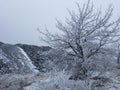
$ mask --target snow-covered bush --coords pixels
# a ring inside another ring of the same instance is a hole
[[[77,80],[79,81],[69,80],[70,75],[68,75],[61,71],[62,72],[56,72],[47,74],[49,75],[48,79],[44,80],[45,81],[40,81],[39,84],[39,88],[42,90],[90,90],[90,83],[89,86],[87,81]]]

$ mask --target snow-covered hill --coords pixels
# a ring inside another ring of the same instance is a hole
[[[17,46],[8,44],[3,44],[5,43],[0,42],[0,72],[1,74],[10,73],[32,73],[37,72],[39,71],[34,68],[36,68],[32,63],[30,59],[26,53],[25,53],[23,49]]]
[[[47,55],[45,53],[49,51],[50,49],[51,51],[51,47],[47,46],[36,46],[34,45],[20,44],[15,45],[23,49],[30,58],[32,62],[40,72],[45,72],[47,70],[48,71],[47,67],[45,64],[46,60],[47,60],[48,63],[50,61],[46,59]]]

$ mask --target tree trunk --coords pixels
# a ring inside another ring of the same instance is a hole
[[[73,80],[80,80],[78,79],[83,80],[87,77],[87,70],[85,66],[82,66],[84,65],[80,62],[76,64],[77,65],[73,67],[73,75],[68,79]]]
[[[117,58],[117,65],[119,66],[117,66],[120,70],[120,53],[119,51]]]

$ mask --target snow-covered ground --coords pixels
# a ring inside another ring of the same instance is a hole
[[[104,73],[98,76],[97,73],[91,76],[89,79],[85,80],[76,80],[78,81],[70,80],[68,79],[70,75],[68,75],[63,72],[59,72],[43,74],[28,74],[24,75],[12,74],[13,75],[8,74],[6,75],[0,76],[0,90],[120,90],[120,70],[118,69],[114,69],[114,70],[107,72]]]
[[[24,88],[28,86],[32,86],[34,82],[35,84],[39,79],[39,81],[45,78],[45,76],[41,74],[8,74],[0,76],[0,90],[26,90]]]

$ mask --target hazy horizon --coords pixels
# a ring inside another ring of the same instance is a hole
[[[28,0],[7,0],[0,0],[0,42],[8,43],[13,44],[22,43],[26,44],[41,45],[46,45],[45,43],[39,40],[39,38],[40,34],[38,33],[36,29],[39,28],[43,30],[44,30],[45,26],[47,26],[47,27],[50,31],[55,32],[56,28],[55,27],[55,18],[60,19],[58,20],[64,21],[65,19],[68,15],[67,8],[68,8],[71,10],[76,10],[76,2],[83,4],[83,0],[71,0],[72,1],[66,0]],[[109,4],[113,4],[114,8],[113,17],[114,17],[113,19],[119,16],[120,16],[120,0],[91,0],[95,5],[95,9],[100,8],[101,6],[102,10],[106,10],[107,9]],[[85,1],[87,0],[84,0]]]

